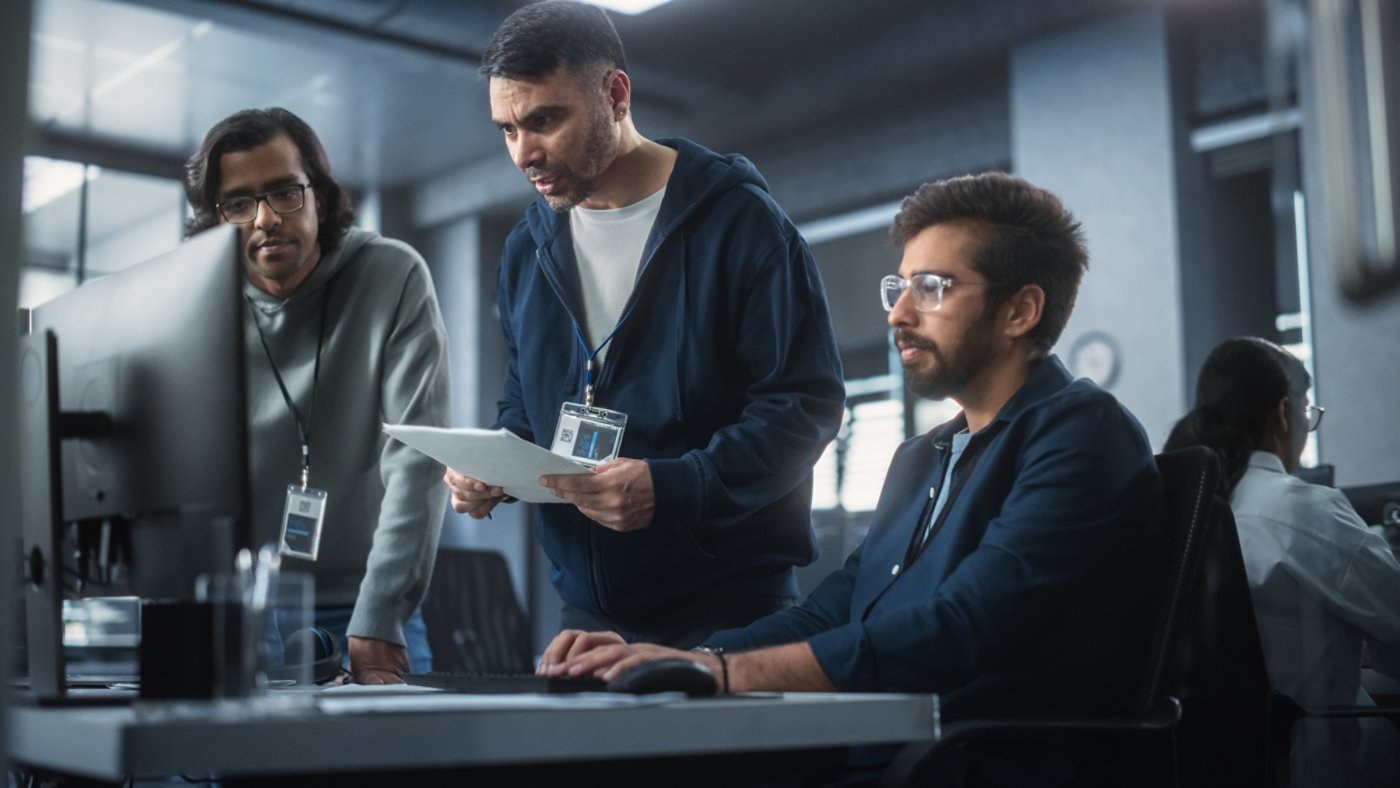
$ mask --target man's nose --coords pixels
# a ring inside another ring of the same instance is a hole
[[[281,221],[280,215],[273,210],[267,200],[260,200],[256,203],[254,225],[259,228],[266,228],[278,225]]]
[[[540,164],[542,160],[542,154],[538,138],[529,132],[520,131],[511,147],[511,155],[514,162],[519,169],[524,170]]]
[[[905,288],[900,294],[892,308],[887,315],[887,323],[892,327],[896,327],[912,325],[916,322],[916,311],[913,307],[913,296],[909,288]]]

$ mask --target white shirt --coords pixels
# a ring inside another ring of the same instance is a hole
[[[570,229],[577,263],[586,323],[582,328],[592,350],[597,350],[613,331],[634,285],[646,240],[649,236],[666,191],[665,187],[634,204],[615,209],[585,209],[577,206],[570,211]],[[600,366],[607,353],[605,345],[596,358]]]
[[[1276,454],[1253,452],[1247,470],[1231,497],[1271,687],[1307,706],[1373,704],[1359,684],[1362,641],[1367,641],[1373,665],[1386,675],[1400,675],[1400,564],[1382,537],[1368,529],[1340,491],[1291,477]],[[1367,779],[1348,779],[1343,776],[1358,760],[1367,764],[1374,745],[1380,752],[1400,746],[1394,727],[1384,720],[1370,720],[1365,724],[1367,744],[1359,745],[1355,721],[1344,720],[1331,724],[1316,720],[1294,731],[1294,784],[1370,784],[1380,766],[1372,763],[1361,768]],[[1388,753],[1392,761],[1400,749]],[[1373,735],[1370,723],[1379,723]]]

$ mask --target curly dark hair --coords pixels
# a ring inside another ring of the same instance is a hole
[[[1058,339],[1072,311],[1080,282],[1088,262],[1081,225],[1054,194],[1006,173],[992,172],[928,182],[904,199],[890,231],[895,245],[902,246],[926,228],[939,224],[964,223],[976,231],[981,242],[970,263],[991,285],[985,292],[984,309],[990,314],[1024,285],[1037,284],[1046,295],[1042,318],[1028,336],[1040,354],[1048,353]]]
[[[210,129],[199,151],[185,162],[185,193],[193,212],[184,227],[187,238],[219,223],[220,218],[216,208],[221,184],[219,160],[225,153],[246,151],[284,135],[295,144],[317,200],[326,208],[318,229],[318,244],[323,255],[336,250],[356,217],[347,191],[333,178],[326,154],[315,132],[300,118],[286,109],[274,107],[267,109],[248,109],[230,115]]]
[[[605,12],[596,6],[570,0],[549,0],[524,6],[510,15],[496,31],[483,55],[479,71],[482,76],[508,79],[537,78],[550,74],[562,65],[571,73],[582,76],[599,66],[626,71],[626,59],[621,41],[611,20]]]

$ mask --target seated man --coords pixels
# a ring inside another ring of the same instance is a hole
[[[881,292],[910,389],[927,398],[953,397],[964,409],[955,419],[901,445],[891,464],[866,541],[804,603],[707,638],[708,651],[680,652],[648,644],[625,644],[612,633],[564,632],[545,651],[540,672],[596,675],[608,680],[641,661],[680,656],[707,664],[726,690],[939,692],[949,717],[1104,709],[1124,703],[1150,540],[1159,528],[1162,486],[1147,439],[1138,421],[1111,396],[1086,380],[1075,381],[1050,350],[1068,319],[1087,260],[1078,224],[1053,195],[1013,176],[995,173],[927,183],[904,201],[891,232],[904,252],[898,275],[884,278]],[[1037,775],[1066,768],[1044,749],[1019,759]],[[1000,760],[992,769],[1018,768]]]

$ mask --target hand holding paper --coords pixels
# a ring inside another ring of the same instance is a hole
[[[476,479],[522,501],[537,503],[558,503],[562,502],[538,483],[540,475],[589,474],[589,469],[527,441],[504,429],[490,430],[467,428],[448,429],[408,425],[385,425],[383,430],[390,436],[435,459],[462,475]]]

